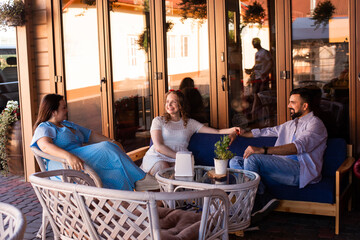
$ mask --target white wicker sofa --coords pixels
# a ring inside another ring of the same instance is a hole
[[[200,191],[171,193],[155,192],[137,192],[106,189],[83,185],[93,181],[89,176],[81,172],[72,170],[56,170],[36,173],[29,177],[39,200],[51,223],[54,233],[55,239],[176,239],[228,239],[228,213],[229,203],[227,195],[220,189]],[[170,201],[180,203],[184,201],[202,203],[201,213],[189,212],[184,210],[159,207],[159,202],[168,207]],[[61,176],[65,182],[49,180],[53,176]],[[175,225],[170,224],[172,220]]]

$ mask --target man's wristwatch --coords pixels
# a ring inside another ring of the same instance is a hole
[[[264,152],[264,154],[268,154],[268,147],[267,146],[263,146]]]

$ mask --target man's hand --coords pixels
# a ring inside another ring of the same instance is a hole
[[[237,136],[237,132],[232,132],[234,133],[229,134],[230,141],[229,146],[231,145],[234,140],[235,140]]]
[[[248,146],[244,152],[243,159],[244,157],[244,159],[249,157],[250,155],[255,154],[262,154],[264,153],[264,149],[260,147],[250,146]]]
[[[66,159],[69,164],[70,165],[72,169],[77,170],[83,170],[84,168],[84,161],[78,157],[72,154],[69,154],[69,155]]]

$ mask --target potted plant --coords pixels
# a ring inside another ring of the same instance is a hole
[[[12,100],[7,102],[6,108],[2,112],[0,116],[0,161],[2,169],[6,173],[9,171],[14,174],[22,174],[23,172],[22,152],[21,143],[21,129],[19,120],[20,116],[18,102]]]
[[[232,158],[235,155],[227,148],[229,148],[230,140],[229,136],[222,136],[219,141],[215,143],[215,151],[214,149],[215,156],[214,160],[215,170],[215,174],[220,175],[225,175],[227,170],[228,162],[228,160]]]
[[[12,26],[20,26],[25,24],[25,4],[21,1],[23,0],[9,0],[6,2],[0,3],[0,30],[6,30],[7,27]]]

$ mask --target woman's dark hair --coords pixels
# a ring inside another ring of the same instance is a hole
[[[206,115],[203,99],[200,92],[195,88],[186,88],[181,91],[184,95],[185,110],[190,118],[194,119],[201,123],[208,122]]]
[[[183,120],[185,128],[188,122],[188,116],[186,112],[184,101],[184,96],[182,92],[180,91],[168,91],[165,96],[165,101],[170,94],[174,94],[177,96],[178,100],[178,102],[180,110],[180,116]],[[166,111],[166,103],[164,107],[165,108],[164,115],[165,123],[169,122],[171,120],[171,116]]]
[[[192,78],[188,77],[187,77],[183,79],[180,84],[179,89],[179,90],[183,91],[182,90],[188,87],[194,88],[195,84],[194,86],[194,80]]]
[[[63,100],[63,96],[56,94],[46,94],[41,101],[40,105],[39,110],[38,116],[33,128],[34,131],[40,123],[47,121],[51,118],[53,112],[57,110],[58,110],[60,103],[61,100]]]

